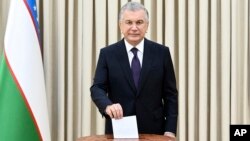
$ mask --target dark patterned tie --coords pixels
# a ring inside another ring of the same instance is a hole
[[[140,75],[141,67],[140,62],[138,58],[137,53],[138,49],[134,47],[131,49],[131,50],[134,55],[133,59],[132,60],[131,67],[133,75],[133,77],[136,88],[138,88],[138,84]]]

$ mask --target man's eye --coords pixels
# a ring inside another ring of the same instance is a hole
[[[126,21],[126,24],[131,25],[132,25],[132,21]]]
[[[139,25],[143,24],[143,21],[137,21],[136,24]]]

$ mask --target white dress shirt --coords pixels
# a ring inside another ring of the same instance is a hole
[[[139,44],[135,46],[138,50],[137,55],[140,62],[142,68],[143,57],[144,45],[144,38]],[[133,60],[134,55],[131,50],[134,46],[133,46],[130,44],[124,39],[127,52],[129,60],[130,65],[131,67],[132,58]]]

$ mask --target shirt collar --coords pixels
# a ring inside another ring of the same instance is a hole
[[[139,44],[135,46],[138,50],[139,52],[143,53],[144,49],[144,37],[143,39]],[[130,52],[131,50],[134,46],[133,46],[130,44],[124,39],[125,44],[127,52]]]

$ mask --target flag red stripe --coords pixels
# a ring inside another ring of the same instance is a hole
[[[17,80],[16,76],[13,71],[11,66],[8,60],[8,57],[5,51],[5,48],[4,50],[4,54],[6,59],[6,63],[9,70],[19,90],[22,97],[29,112],[35,127],[36,127],[37,132],[39,137],[41,141],[43,140],[41,135],[40,130],[37,123],[31,108],[29,102],[28,102],[23,90],[21,86],[20,85],[19,81]]]

